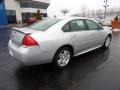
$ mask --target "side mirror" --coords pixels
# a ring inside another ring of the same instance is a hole
[[[100,31],[101,31],[105,29],[100,29]]]
[[[99,26],[99,30],[104,30],[102,26],[100,24]]]

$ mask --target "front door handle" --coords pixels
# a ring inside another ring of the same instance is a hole
[[[93,32],[92,35],[95,35],[95,32]]]
[[[74,38],[78,35],[75,34],[71,36],[73,37],[71,38]]]

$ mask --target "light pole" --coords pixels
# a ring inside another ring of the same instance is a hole
[[[105,9],[104,16],[104,20],[106,18],[107,8],[108,6],[109,8],[108,1],[109,0],[104,0],[104,5],[103,6]]]

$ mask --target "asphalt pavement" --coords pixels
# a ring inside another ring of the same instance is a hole
[[[85,54],[74,58],[66,68],[62,70],[55,69],[51,64],[47,64],[32,66],[24,66],[20,63],[13,59],[12,59],[8,53],[7,42],[8,44],[10,30],[7,28],[3,28],[5,29],[0,29],[0,90],[120,90],[120,32],[114,32],[113,37],[113,39],[109,49],[108,50],[104,50],[101,48],[98,49]]]

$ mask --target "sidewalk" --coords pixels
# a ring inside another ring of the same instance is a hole
[[[7,26],[11,28],[14,27],[21,28],[27,26],[27,24],[25,23],[21,24],[10,24]]]

